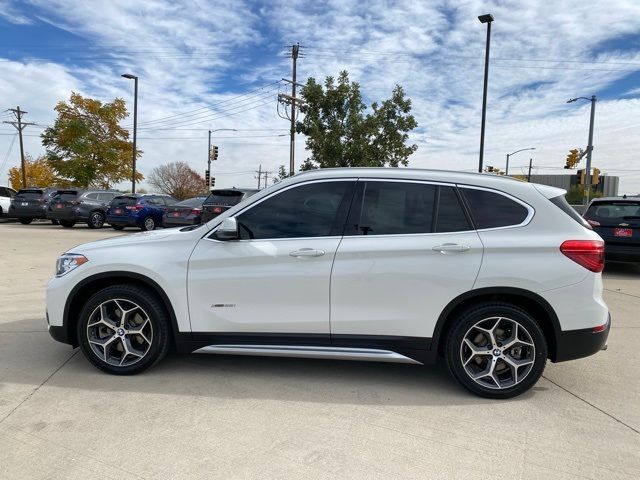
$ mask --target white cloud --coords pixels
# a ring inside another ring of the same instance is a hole
[[[186,2],[153,1],[75,2],[68,0],[32,1],[34,15],[99,45],[125,47],[132,53],[127,57],[108,58],[92,68],[35,63],[0,62],[0,78],[10,87],[5,98],[20,99],[30,118],[50,122],[54,101],[67,97],[72,89],[107,100],[120,95],[130,102],[132,85],[118,76],[128,70],[140,76],[140,122],[227,101],[239,93],[290,75],[290,61],[278,53],[284,45],[300,40],[305,56],[299,60],[299,78],[322,77],[347,69],[369,99],[387,98],[396,82],[403,85],[411,98],[420,127],[411,137],[420,147],[410,160],[412,166],[471,170],[477,167],[485,30],[475,17],[490,11],[494,16],[485,156],[486,164],[502,165],[507,152],[535,145],[534,164],[562,167],[568,149],[587,145],[588,103],[565,105],[568,97],[598,95],[640,65],[640,51],[611,49],[595,54],[605,42],[623,39],[640,31],[640,3],[629,0],[585,2],[575,0],[550,3],[541,0],[497,2],[463,1],[331,1],[319,2],[272,0],[261,5],[242,1]],[[251,172],[261,163],[271,170],[288,163],[288,143],[285,137],[262,137],[286,132],[287,123],[276,116],[274,91],[217,107],[218,111],[233,113],[232,106],[258,107],[238,115],[220,116],[200,114],[180,118],[185,128],[282,129],[278,131],[218,133],[253,138],[220,139],[221,157],[214,172]],[[604,171],[637,169],[634,156],[640,147],[638,99],[628,92],[622,99],[601,101],[597,103],[594,163]],[[141,131],[139,144],[145,153],[139,164],[144,172],[166,161],[185,160],[202,171],[206,160],[206,131]],[[255,182],[251,173],[217,176],[219,185],[247,185]],[[236,89],[223,91],[215,87],[232,73],[238,63],[244,64]],[[640,172],[624,172],[621,191],[640,192]],[[252,65],[248,62],[245,48],[258,47],[274,53]],[[44,85],[37,79],[23,83],[20,68],[51,76],[53,83]],[[297,160],[305,158],[304,137],[298,136]],[[10,137],[0,136],[0,153],[6,151]],[[524,152],[511,163],[516,166],[527,162]],[[262,105],[259,98],[269,99],[272,92],[274,102]],[[35,138],[29,148],[38,149]]]

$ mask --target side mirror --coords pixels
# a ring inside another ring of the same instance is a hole
[[[225,241],[226,240],[235,240],[239,238],[238,230],[237,221],[235,217],[230,217],[224,219],[222,223],[218,228],[215,233],[216,239]]]

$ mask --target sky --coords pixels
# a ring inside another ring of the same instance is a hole
[[[396,84],[402,85],[411,101],[418,126],[409,137],[419,148],[409,159],[410,167],[476,171],[478,163],[486,27],[476,17],[489,12],[493,15],[484,164],[504,169],[506,154],[524,148],[536,148],[511,156],[510,173],[524,173],[532,157],[535,173],[569,173],[563,168],[568,150],[587,145],[590,102],[582,100],[567,105],[568,98],[597,96],[593,162],[604,174],[620,176],[620,193],[640,194],[640,1],[634,0],[511,0],[487,2],[468,0],[355,1],[237,0],[83,0],[0,0],[0,121],[11,120],[8,108],[19,106],[28,112],[24,120],[37,124],[25,128],[25,151],[35,156],[44,153],[39,136],[55,119],[54,105],[74,92],[104,101],[123,98],[132,112],[133,82],[119,76],[124,72],[139,76],[138,147],[144,152],[137,165],[144,175],[165,162],[184,161],[204,174],[207,156],[207,130],[228,129],[211,134],[221,153],[211,170],[217,186],[254,187],[258,168],[276,173],[279,165],[289,163],[288,121],[278,116],[277,95],[291,89],[281,78],[291,78],[290,46],[299,41],[298,81],[304,83],[309,76],[320,80],[346,69],[368,103],[388,98]],[[6,184],[8,169],[19,164],[19,146],[12,125],[0,124],[0,184]],[[296,166],[307,157],[304,135],[296,135]],[[131,129],[131,117],[122,124]]]

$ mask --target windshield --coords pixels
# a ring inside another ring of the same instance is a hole
[[[607,201],[603,202],[593,202],[585,214],[585,218],[602,222],[612,221],[618,223],[626,219],[633,218],[640,218],[640,202],[626,201]]]
[[[129,206],[136,205],[137,201],[138,201],[138,197],[128,196],[119,196],[114,198],[111,202],[112,207],[113,206]]]
[[[214,205],[230,207],[236,205],[242,200],[244,193],[240,191],[234,190],[221,191],[214,191],[209,195],[204,203],[208,205]]]
[[[203,203],[205,198],[203,197],[195,197],[197,198],[193,198],[185,200],[184,200],[175,204],[175,206],[194,207],[201,207]]]

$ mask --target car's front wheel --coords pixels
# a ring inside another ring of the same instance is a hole
[[[472,392],[483,397],[500,399],[513,397],[521,394],[530,389],[542,375],[547,360],[547,346],[542,329],[530,314],[514,305],[503,303],[486,303],[477,306],[463,313],[455,322],[446,340],[445,355],[450,372],[463,386]]]
[[[165,356],[169,347],[169,318],[163,304],[152,292],[134,285],[125,285],[106,287],[93,295],[83,307],[77,326],[77,337],[84,355],[95,366],[108,373],[122,375],[136,374],[152,366]]]
[[[105,216],[102,212],[98,211],[94,211],[96,212],[92,212],[87,223],[90,229],[98,229],[102,228],[105,222]]]

